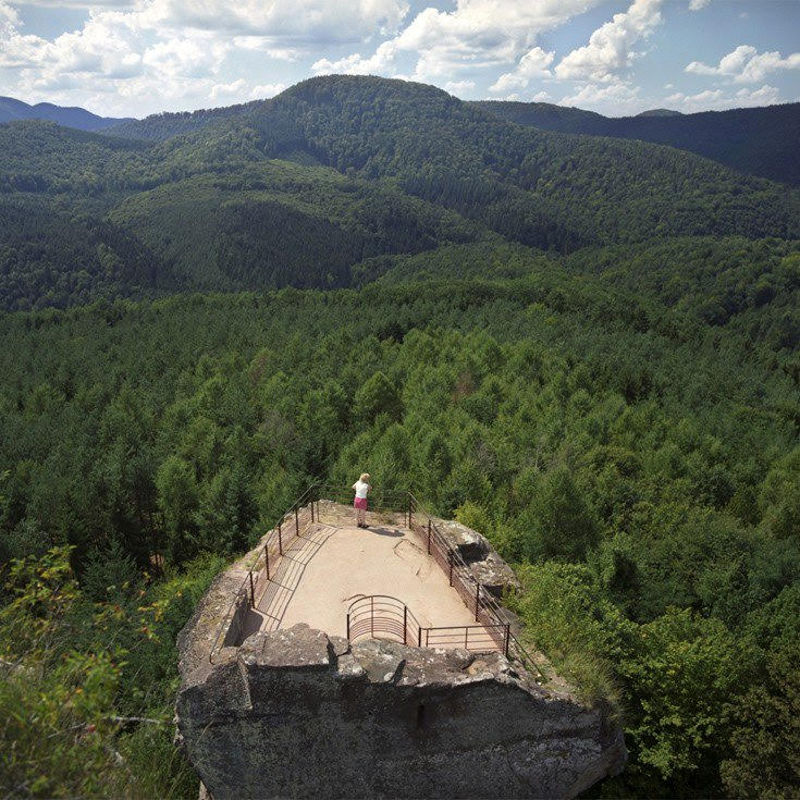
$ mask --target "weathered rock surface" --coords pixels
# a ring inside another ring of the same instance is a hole
[[[502,596],[504,589],[516,590],[520,588],[519,582],[511,569],[501,558],[482,534],[456,521],[435,518],[434,522],[437,528],[459,554],[477,581],[498,598]]]
[[[397,643],[372,640],[352,644],[301,624],[287,630],[255,633],[237,648],[226,648],[218,665],[199,664],[190,629],[184,632],[179,644],[194,657],[181,659],[182,683],[177,702],[178,726],[191,761],[214,800],[253,797],[571,797],[624,765],[626,754],[621,732],[602,709],[588,709],[569,696],[540,688],[500,653],[473,654],[466,651],[409,648]]]

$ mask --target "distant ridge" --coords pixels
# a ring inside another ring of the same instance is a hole
[[[8,97],[0,97],[0,124],[23,120],[47,120],[65,126],[87,131],[100,131],[122,122],[127,122],[131,118],[112,118],[99,116],[79,107],[63,107],[48,103],[39,103],[35,105],[30,105],[22,101]]]
[[[638,117],[664,117],[683,116],[682,112],[674,110],[661,108],[657,109],[647,110],[635,115]]]
[[[216,122],[233,120],[255,111],[270,102],[269,100],[255,100],[243,104],[185,112],[163,112],[150,115],[142,119],[133,119],[115,120],[113,124],[107,128],[106,132],[113,135],[152,141],[160,141],[176,135],[186,134],[198,130]]]
[[[660,109],[651,110],[634,117],[609,118],[596,113],[544,103],[532,103],[497,101],[472,101],[472,105],[510,122],[558,132],[641,140],[671,146],[705,156],[742,172],[793,185],[800,185],[800,160],[796,156],[800,149],[800,103],[687,114]]]

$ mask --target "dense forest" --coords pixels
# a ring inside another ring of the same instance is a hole
[[[197,779],[172,740],[172,706],[177,683],[175,637],[217,571],[259,539],[312,480],[348,486],[364,468],[382,489],[412,489],[430,509],[482,531],[517,570],[524,590],[509,601],[525,623],[524,637],[590,702],[610,702],[621,719],[631,757],[626,772],[591,789],[595,797],[784,797],[796,794],[800,773],[800,251],[794,191],[655,145],[525,131],[427,87],[374,79],[332,78],[303,83],[271,102],[157,142],[99,136],[32,121],[0,127],[0,394],[0,715],[0,783],[4,796],[196,797]]]
[[[186,131],[159,141],[99,135],[32,120],[0,127],[0,306],[12,311],[79,304],[95,297],[153,298],[168,292],[262,290],[291,285],[313,288],[343,288],[359,284],[365,273],[362,262],[382,256],[432,250],[443,244],[502,239],[563,256],[588,247],[636,244],[656,238],[691,236],[797,237],[800,208],[797,191],[671,148],[638,142],[552,133],[511,124],[432,87],[389,80],[340,76],[303,82],[273,100],[233,108],[229,115],[200,112],[188,122],[182,115],[149,118],[124,130],[145,138],[151,126]]]
[[[609,118],[596,113],[544,103],[530,103],[503,101],[475,101],[474,105],[505,120],[546,130],[647,141],[687,150],[712,159],[742,172],[797,186],[800,182],[800,165],[796,156],[800,142],[800,102],[759,108],[745,108],[688,114],[650,113],[629,117]]]

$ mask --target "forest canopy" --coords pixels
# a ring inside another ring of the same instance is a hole
[[[9,796],[197,796],[196,777],[172,741],[171,719],[177,678],[175,637],[215,574],[259,539],[313,480],[347,487],[364,470],[384,490],[412,490],[430,510],[480,530],[516,569],[524,589],[509,601],[525,624],[524,637],[591,702],[611,703],[622,721],[631,758],[626,772],[593,788],[598,797],[784,797],[798,785],[800,694],[800,255],[795,191],[669,148],[524,130],[426,86],[341,77],[306,82],[273,101],[199,119],[166,116],[146,123],[176,134],[146,136],[133,122],[125,140],[30,122],[0,127],[0,473],[0,719],[0,784]]]

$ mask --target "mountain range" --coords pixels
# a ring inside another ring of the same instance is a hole
[[[121,118],[101,117],[79,107],[63,107],[49,103],[41,103],[30,105],[22,101],[8,97],[0,97],[0,124],[21,120],[28,120],[32,119],[47,120],[62,125],[82,130],[93,131],[103,130],[115,125],[130,121],[130,118]]]
[[[330,288],[352,286],[390,274],[406,258],[425,253],[441,263],[442,247],[523,247],[530,257],[567,255],[581,250],[612,246],[639,247],[648,241],[678,237],[728,237],[796,239],[800,230],[797,190],[743,173],[692,153],[630,139],[568,134],[510,121],[497,114],[510,107],[465,103],[432,86],[370,77],[332,76],[304,81],[271,100],[191,114],[165,114],[116,124],[101,135],[32,119],[0,126],[0,306],[7,308],[72,305],[101,296],[148,296],[165,292],[260,290],[283,286]]]
[[[636,139],[675,147],[705,156],[742,172],[794,185],[800,184],[800,161],[794,156],[800,148],[800,103],[684,114],[678,111],[662,108],[645,111],[634,116],[610,117],[586,110],[540,102],[470,101],[470,104],[510,122],[558,132]],[[217,121],[235,118],[252,112],[271,101],[257,101],[226,107],[200,110],[193,112],[163,112],[143,119],[102,117],[77,107],[62,107],[49,103],[30,105],[10,97],[0,97],[0,124],[25,119],[42,119],[85,131],[106,131],[113,135],[158,140],[199,129]]]
[[[800,160],[796,156],[800,149],[800,103],[695,113],[685,115],[663,109],[655,110],[630,117],[609,118],[596,113],[544,103],[481,101],[474,104],[508,121],[553,131],[639,140],[668,145],[699,154],[743,172],[795,185],[800,184]]]

